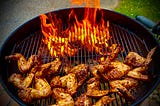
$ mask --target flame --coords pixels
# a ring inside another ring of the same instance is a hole
[[[83,4],[85,4],[85,7],[89,7],[93,6],[95,8],[100,8],[100,0],[71,0],[71,4],[74,5],[79,5],[79,6]]]
[[[100,1],[98,0],[72,0],[72,4],[76,4],[80,5],[84,3],[86,4],[85,13],[84,11],[84,16],[83,20],[78,20],[77,16],[74,11],[74,9],[72,9],[72,10],[68,16],[69,22],[71,22],[73,18],[74,20],[74,21],[71,25],[71,23],[68,23],[68,28],[64,31],[62,31],[60,27],[62,27],[62,23],[61,19],[57,19],[57,18],[55,15],[53,18],[51,14],[48,16],[44,14],[40,15],[41,23],[41,29],[44,36],[43,41],[48,47],[48,48],[50,51],[51,56],[73,56],[78,52],[78,48],[80,45],[80,48],[84,48],[90,52],[92,52],[94,51],[99,54],[104,54],[104,48],[106,48],[108,47],[108,43],[107,43],[110,38],[109,31],[109,21],[105,22],[103,18],[103,12],[101,18],[101,19],[98,23],[96,18],[97,16],[97,10],[100,10]],[[92,3],[95,7],[94,9],[88,8],[91,4]],[[76,46],[77,44],[78,42],[78,47]]]

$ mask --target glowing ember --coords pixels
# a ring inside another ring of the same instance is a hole
[[[82,20],[78,20],[77,16],[74,12],[74,8],[68,16],[69,22],[73,19],[75,20],[73,24],[69,23],[68,24],[69,27],[64,31],[62,31],[60,27],[62,26],[62,24],[61,19],[57,19],[55,15],[54,18],[50,15],[48,17],[44,14],[43,13],[40,17],[41,21],[41,26],[42,32],[44,36],[43,42],[48,46],[48,48],[50,51],[51,56],[71,56],[75,55],[78,51],[78,47],[83,48],[84,48],[90,52],[95,52],[99,54],[104,54],[104,48],[106,48],[108,47],[108,43],[107,43],[110,37],[109,34],[109,22],[106,23],[103,19],[103,13],[101,13],[101,20],[97,23],[96,15],[98,8],[100,11],[99,7],[100,1],[98,0],[72,0],[72,4],[76,4],[80,5],[84,3],[86,4],[86,6],[84,14],[84,19]],[[94,9],[88,8],[92,2],[95,8]]]

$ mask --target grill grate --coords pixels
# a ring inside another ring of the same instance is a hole
[[[140,38],[130,31],[126,29],[122,28],[122,27],[112,23],[110,23],[109,32],[110,30],[110,36],[113,37],[109,40],[109,44],[117,43],[118,44],[122,45],[124,48],[124,52],[122,52],[118,55],[118,59],[123,61],[125,56],[127,55],[129,51],[134,51],[138,53],[143,56],[146,56],[147,52],[148,54],[148,49],[144,40]],[[54,58],[50,56],[49,52],[47,49],[46,44],[45,46],[42,42],[42,38],[43,36],[40,30],[37,31],[33,33],[22,41],[15,44],[11,54],[17,52],[22,54],[27,58],[34,54],[41,54],[43,64],[51,61],[55,59]],[[79,49],[79,51],[76,55],[71,57],[67,57],[69,61],[73,66],[79,64],[83,63],[87,64],[92,65],[98,64],[97,59],[102,56],[102,55],[97,54],[92,52],[93,53],[89,53],[85,47],[82,51],[82,49]],[[113,93],[109,96],[117,98],[116,99],[113,103],[109,104],[111,105],[116,106],[128,105],[131,105],[131,103],[127,101],[123,98],[118,95]],[[133,95],[137,98],[137,100],[142,97],[145,92],[144,90],[148,89],[146,84],[142,84],[141,87],[131,91]],[[45,105],[49,105],[55,103],[55,100],[50,97],[50,98],[38,100],[34,102],[34,105],[38,106],[40,105],[44,106]],[[79,92],[75,95],[77,96],[81,95],[80,94],[85,92],[86,84],[85,84],[77,91]],[[101,83],[101,89],[108,89],[110,88],[108,83]],[[62,66],[61,71],[62,69],[64,64],[65,59],[63,57],[62,60]],[[13,72],[13,71],[8,73],[8,78]],[[93,98],[92,102],[94,103],[95,101]],[[18,70],[14,70],[15,72]]]

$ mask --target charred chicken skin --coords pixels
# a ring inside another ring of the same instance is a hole
[[[109,54],[108,55],[105,59],[100,62],[102,64],[108,64],[116,58],[117,58],[118,55],[122,49],[122,47],[120,45],[116,44],[112,44],[108,49]]]
[[[58,58],[57,57],[54,61],[44,64],[43,64],[40,66],[39,66],[35,75],[37,77],[43,77],[43,78],[49,75],[57,73],[61,67],[62,63],[60,59]]]
[[[90,97],[99,98],[105,95],[106,95],[112,91],[108,90],[100,90],[100,83],[99,79],[93,77],[92,79],[91,77],[91,79],[87,81],[87,90],[86,95]]]
[[[107,81],[118,79],[120,79],[125,75],[131,70],[131,67],[123,63],[124,62],[114,61],[116,62],[111,62],[108,66],[108,70],[107,68],[108,71],[103,73],[99,71],[98,72],[100,76],[101,76]]]
[[[134,100],[135,99],[131,94],[129,91],[129,89],[130,89],[137,86],[138,85],[138,81],[134,79],[130,78],[126,78],[122,80],[118,80],[110,81],[109,83],[111,87],[112,91],[116,92],[120,95],[126,98],[127,99]]]
[[[98,100],[93,106],[107,106],[105,105],[112,103],[110,102],[114,102],[112,101],[116,99],[114,98],[112,98],[108,96],[104,96]]]
[[[49,84],[46,80],[47,79],[35,78],[35,88],[26,88],[18,90],[18,96],[25,102],[30,103],[35,99],[39,99],[49,97],[52,93],[52,92],[51,88]]]
[[[12,83],[13,83],[13,85],[20,89],[26,88],[30,86],[34,77],[34,73],[30,73],[27,75],[28,76],[24,78],[21,74],[14,73],[9,77],[8,81]]]
[[[71,67],[71,70],[68,71],[68,73],[72,73],[76,75],[78,86],[79,87],[84,83],[88,76],[88,74],[89,66],[85,64],[80,64],[76,66],[75,65],[72,69]]]
[[[138,67],[133,69],[127,73],[127,76],[131,77],[138,80],[148,81],[149,79],[148,75],[144,75],[143,73],[145,73],[148,68],[147,66],[142,66],[144,67]]]
[[[75,103],[74,105],[77,106],[92,106],[92,103],[88,96],[85,94],[81,94],[80,96],[76,98]]]
[[[101,64],[93,66],[90,67],[90,71],[94,77],[99,78],[100,78],[99,74],[96,72],[100,71],[102,74],[104,72],[108,65],[104,65]]]
[[[6,60],[17,60],[18,66],[19,69],[21,73],[25,73],[33,67],[34,65],[39,64],[40,64],[39,60],[37,55],[31,55],[27,61],[23,55],[19,53],[14,53],[16,54],[10,55],[5,57]]]
[[[156,47],[152,48],[154,49],[150,49],[152,50],[148,53],[146,58],[143,57],[138,54],[139,53],[133,52],[129,52],[125,59],[124,63],[125,63],[131,66],[136,67],[142,66],[146,66],[151,62],[152,58],[151,58],[154,53],[156,49]]]
[[[56,100],[56,104],[50,105],[53,106],[74,106],[74,101],[71,95],[65,92],[65,90],[61,88],[53,88],[53,98],[57,99]]]
[[[66,88],[66,92],[72,95],[74,95],[77,91],[78,85],[76,77],[76,75],[72,73],[70,73],[66,75],[61,77],[59,76],[54,77],[51,81],[50,85],[52,86],[50,87],[59,87]]]

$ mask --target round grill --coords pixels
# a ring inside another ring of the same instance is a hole
[[[129,102],[115,93],[108,95],[117,99],[111,104],[116,106],[125,105],[135,105],[139,103],[147,97],[155,88],[158,84],[160,80],[160,66],[159,68],[160,62],[160,56],[158,55],[159,51],[159,45],[155,39],[154,39],[152,34],[141,25],[135,21],[127,17],[109,10],[101,9],[104,13],[104,17],[105,21],[109,20],[110,22],[109,30],[111,38],[109,41],[109,45],[115,43],[120,44],[124,48],[124,52],[121,52],[118,56],[118,60],[124,60],[125,56],[131,51],[136,52],[142,56],[146,57],[147,54],[152,47],[158,46],[158,49],[153,57],[153,61],[148,71],[150,75],[154,76],[151,82],[144,82],[140,84],[137,88],[131,91],[132,95],[137,99],[133,102]],[[27,58],[34,54],[41,55],[43,64],[54,60],[54,57],[51,56],[46,46],[42,41],[43,35],[41,31],[40,24],[40,20],[38,16],[30,21],[21,26],[19,29],[15,30],[6,41],[3,46],[1,50],[0,58],[0,62],[1,78],[3,85],[11,97],[13,97],[16,101],[22,105],[26,104],[20,100],[17,95],[17,89],[12,85],[8,84],[8,79],[11,74],[18,71],[15,62],[8,63],[4,58],[7,54],[8,55],[15,53],[21,53]],[[78,53],[73,56],[69,56],[67,57],[70,63],[74,66],[78,64],[85,63],[83,64],[93,65],[98,64],[98,59],[103,56],[93,52],[89,52],[84,48],[78,48]],[[65,29],[67,26],[67,17],[71,9],[66,9],[62,10],[58,10],[51,13],[58,15],[57,16],[62,19],[63,23],[62,29]],[[33,105],[47,105],[54,104],[55,100],[51,97],[39,100],[38,100],[33,103]],[[86,83],[77,91],[76,97],[85,92]],[[108,82],[104,83],[101,83],[101,89],[110,89]],[[84,12],[84,8],[75,8],[75,12],[79,15]],[[62,66],[60,70],[62,75],[64,73],[62,70],[66,60],[62,57]],[[93,98],[92,102],[94,103],[95,101]]]

